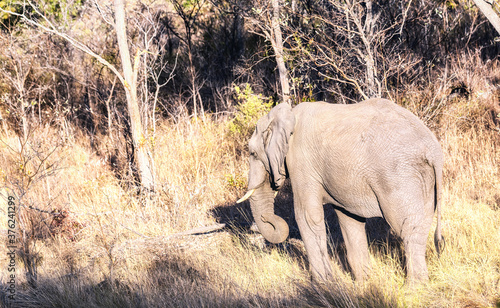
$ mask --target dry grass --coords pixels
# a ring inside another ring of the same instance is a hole
[[[354,282],[338,263],[332,262],[337,279],[325,285],[311,283],[301,240],[293,239],[279,246],[267,245],[261,236],[248,231],[248,207],[235,207],[234,201],[245,190],[247,159],[227,136],[227,120],[209,118],[196,120],[186,117],[164,122],[156,129],[154,161],[157,175],[157,195],[140,199],[123,178],[118,180],[102,151],[91,150],[89,137],[77,134],[70,138],[53,127],[38,127],[21,152],[18,138],[8,131],[2,133],[0,146],[1,186],[16,196],[16,202],[23,204],[18,216],[26,230],[35,230],[20,239],[25,241],[24,260],[36,260],[36,288],[30,287],[22,253],[17,258],[17,306],[22,307],[265,307],[489,307],[500,306],[500,132],[484,106],[489,99],[478,95],[480,80],[473,76],[468,82],[477,86],[469,97],[447,101],[439,106],[439,116],[432,119],[446,156],[443,213],[443,229],[447,244],[444,253],[438,259],[430,237],[427,252],[431,282],[416,288],[407,288],[400,258],[401,244],[392,237],[370,235],[377,240],[371,245],[374,273],[364,284]],[[171,236],[180,232],[211,224],[217,221],[229,222],[233,227],[207,234]],[[4,291],[7,284],[6,253],[0,253],[0,280]],[[285,192],[280,194],[280,211],[290,211],[290,201]],[[0,231],[7,229],[5,206],[1,206]],[[59,223],[54,217],[63,210],[68,211]],[[332,236],[339,238],[338,227],[331,226]],[[1,294],[0,302],[6,304],[5,292]],[[413,110],[421,115],[425,108]]]

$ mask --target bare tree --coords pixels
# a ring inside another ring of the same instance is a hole
[[[18,119],[21,123],[21,133],[23,138],[27,138],[28,130],[28,126],[27,101],[27,97],[28,91],[26,81],[32,69],[31,65],[32,61],[27,61],[23,56],[18,54],[20,52],[18,48],[15,48],[11,43],[7,50],[8,56],[8,60],[4,62],[0,70],[15,90],[16,94],[11,93],[12,97],[8,102],[11,106],[12,110],[16,112]]]
[[[328,50],[328,46],[318,46],[321,53],[328,56],[330,63],[340,77],[339,81],[353,85],[363,99],[375,96],[381,96],[381,82],[379,78],[377,63],[375,54],[377,47],[384,39],[384,31],[376,31],[377,27],[378,14],[374,13],[372,1],[367,1],[361,2],[349,0],[345,1],[331,1],[333,15],[320,17],[336,34],[336,48],[331,48],[334,50]],[[355,67],[357,62],[358,68],[354,71],[349,72],[349,68],[342,64],[347,60]],[[345,58],[346,55],[352,56],[351,61]],[[356,70],[360,73],[356,75]]]
[[[281,29],[280,22],[280,5],[279,0],[272,0],[273,11],[271,21],[271,31],[269,39],[270,39],[274,52],[276,60],[282,92],[282,102],[289,103],[290,105],[290,86],[288,78],[288,74],[284,60],[283,55],[283,42]]]
[[[293,38],[288,40],[291,55],[290,59],[293,69],[291,73],[299,96],[304,89],[308,89],[307,99],[331,99],[346,102],[387,95],[387,83],[403,71],[410,71],[419,60],[406,54],[397,52],[401,42],[400,38],[407,12],[407,5],[400,5],[391,12],[385,11],[383,6],[375,1],[337,0],[331,0],[320,3],[301,2],[299,7],[290,9],[291,20],[283,30],[286,36]],[[311,97],[313,87],[319,97]]]
[[[31,15],[27,15],[25,10],[21,13],[6,10],[0,7],[1,12],[17,16],[27,23],[43,31],[54,34],[64,39],[76,48],[91,56],[103,65],[112,71],[120,81],[125,89],[127,100],[127,106],[131,127],[132,142],[134,146],[134,157],[140,179],[141,187],[149,190],[154,189],[154,181],[153,172],[148,154],[147,141],[144,136],[137,94],[137,81],[139,69],[140,57],[146,52],[138,50],[134,59],[134,65],[132,65],[132,60],[130,55],[127,37],[125,14],[125,4],[124,0],[115,0],[114,4],[115,14],[115,26],[122,64],[123,74],[112,64],[103,57],[95,52],[89,47],[75,38],[61,31],[59,26],[54,23],[38,9],[37,5],[30,1],[26,0],[24,4],[29,6],[36,18]]]
[[[190,81],[191,99],[193,104],[194,114],[196,118],[198,115],[198,106],[199,104],[201,114],[204,115],[204,110],[202,98],[199,91],[200,87],[198,80],[198,73],[195,65],[194,52],[194,41],[193,37],[195,34],[197,19],[206,1],[204,0],[198,0],[192,1],[187,7],[184,2],[180,0],[171,0],[172,3],[177,14],[182,20],[184,27],[184,35],[182,35],[170,27],[170,29],[185,45],[187,49],[188,62],[188,66]]]
[[[154,184],[153,171],[151,167],[151,163],[147,153],[147,141],[145,140],[139,108],[137,93],[137,87],[138,69],[141,53],[139,49],[134,60],[134,66],[133,68],[128,44],[125,15],[125,5],[124,0],[115,0],[114,4],[115,8],[115,29],[121,58],[123,73],[121,80],[125,89],[127,100],[127,104],[131,127],[132,139],[134,147],[136,164],[140,173],[140,178],[142,187],[148,189],[154,189]]]
[[[291,103],[289,74],[285,62],[285,53],[282,30],[283,19],[283,15],[281,14],[282,8],[280,0],[272,0],[271,2],[265,1],[255,1],[254,6],[246,12],[245,17],[250,23],[249,24],[253,26],[249,31],[254,34],[264,37],[266,41],[271,43],[271,45],[276,63],[276,67],[278,72],[279,86],[281,89],[281,98],[282,102]]]

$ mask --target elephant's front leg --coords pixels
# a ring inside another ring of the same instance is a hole
[[[326,228],[324,220],[324,212],[322,202],[318,195],[303,196],[294,190],[294,199],[295,215],[302,239],[306,249],[313,277],[318,280],[330,280],[332,276],[330,261],[328,256],[326,234]]]

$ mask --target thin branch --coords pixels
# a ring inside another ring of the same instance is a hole
[[[0,7],[0,11],[20,18],[28,24],[38,28],[48,33],[54,34],[64,39],[76,48],[82,51],[95,58],[99,62],[110,69],[118,78],[125,87],[126,83],[125,80],[121,73],[110,63],[102,57],[96,53],[87,46],[81,42],[65,33],[58,30],[52,22],[44,15],[29,1],[28,2],[34,11],[34,12],[44,19],[48,26],[46,26],[38,22],[31,19],[23,13],[22,14],[8,10],[6,10]]]
[[[114,27],[114,22],[110,20],[107,19],[104,12],[100,7],[97,0],[94,0],[94,4],[96,7],[96,8],[103,19],[106,23]]]
[[[407,7],[403,14],[403,20],[402,20],[400,29],[399,34],[400,38],[402,35],[402,33],[407,16],[409,10],[413,0],[410,0],[408,3]]]

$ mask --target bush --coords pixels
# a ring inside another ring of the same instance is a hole
[[[258,119],[268,113],[271,109],[274,102],[269,98],[264,97],[260,94],[255,95],[249,84],[246,84],[244,90],[237,86],[234,88],[238,103],[234,117],[228,124],[229,133],[229,137],[234,140],[236,147],[240,150],[244,149],[255,128]]]

